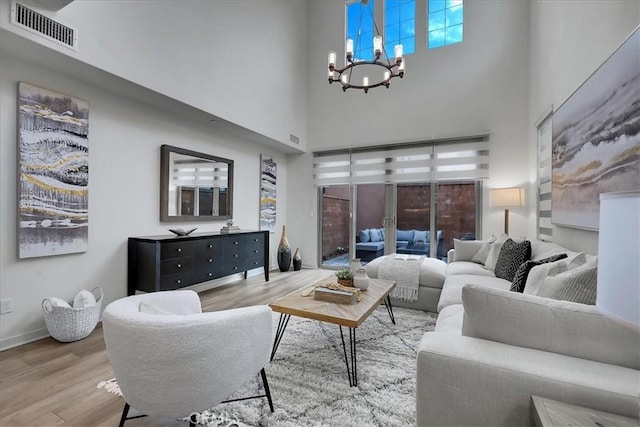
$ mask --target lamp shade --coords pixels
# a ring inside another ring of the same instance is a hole
[[[524,198],[523,193],[524,193],[522,188],[502,188],[498,189],[490,189],[490,202],[493,207],[519,207],[524,205]]]
[[[599,225],[598,258],[597,291],[596,304],[599,310],[613,317],[636,326],[640,325],[640,192],[620,192],[618,193],[604,193],[600,195],[600,214]]]

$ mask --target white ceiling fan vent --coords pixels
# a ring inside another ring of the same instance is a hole
[[[77,51],[77,30],[68,26],[62,24],[19,3],[13,2],[11,12],[11,23],[61,45]]]

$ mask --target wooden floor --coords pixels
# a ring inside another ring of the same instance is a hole
[[[0,352],[0,427],[24,426],[117,426],[123,406],[123,399],[96,387],[99,382],[114,377],[105,348],[100,324],[89,337],[75,343],[61,343],[49,338]],[[297,272],[270,272],[270,282],[264,282],[264,276],[260,275],[199,293],[204,311],[215,311],[238,307],[268,303],[297,289],[331,274],[325,270],[302,270]],[[165,424],[149,418],[127,421],[126,426],[189,425],[184,423]]]

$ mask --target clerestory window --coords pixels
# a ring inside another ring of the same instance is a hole
[[[428,0],[428,14],[427,18],[428,22],[427,26],[428,34],[428,48],[431,49],[462,42],[463,40],[463,0]]]

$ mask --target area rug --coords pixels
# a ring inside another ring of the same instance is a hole
[[[417,347],[424,332],[434,330],[436,314],[404,308],[394,308],[396,325],[392,324],[385,307],[381,305],[356,331],[357,348],[358,387],[350,387],[348,380],[339,328],[337,326],[292,316],[274,359],[266,368],[275,411],[271,414],[266,399],[256,399],[218,405],[205,415],[212,420],[211,425],[266,426],[369,426],[416,425],[415,390]],[[258,375],[255,380],[243,387],[232,398],[254,395],[263,393]],[[119,395],[116,381],[103,381],[98,387]],[[280,315],[274,314],[274,333]]]

